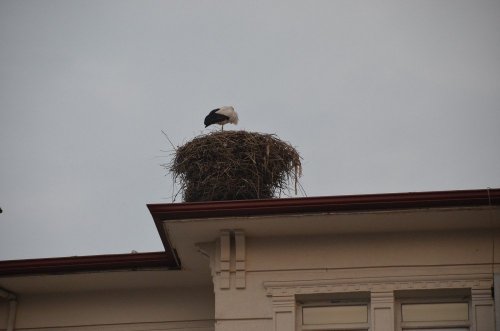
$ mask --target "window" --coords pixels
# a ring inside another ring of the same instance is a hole
[[[466,293],[458,292],[421,291],[421,293],[411,293],[411,295],[400,295],[398,302],[398,318],[399,330],[406,331],[417,331],[423,328],[427,331],[468,331],[470,327],[470,307],[469,300],[470,296]]]
[[[365,293],[357,293],[355,294],[344,293],[331,296],[327,299],[320,299],[310,297],[299,301],[297,318],[300,326],[300,330],[317,331],[317,330],[354,331],[368,330],[370,322],[369,305],[369,294]]]
[[[421,303],[419,304],[402,304],[402,322],[432,322],[455,321],[469,321],[468,303]]]

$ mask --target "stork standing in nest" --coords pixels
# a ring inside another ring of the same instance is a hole
[[[225,106],[213,110],[206,116],[204,121],[205,127],[214,124],[218,124],[222,126],[222,132],[224,124],[230,123],[236,125],[238,122],[238,114],[234,110],[233,106]]]

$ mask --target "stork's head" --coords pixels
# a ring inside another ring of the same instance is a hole
[[[238,124],[239,118],[238,119],[238,114],[235,112],[233,107],[229,107],[231,108],[231,110],[229,118],[229,123],[231,123],[235,125]]]
[[[222,106],[224,107],[220,107],[219,111],[217,113],[224,115],[228,117],[227,121],[224,122],[224,124],[230,123],[235,125],[238,124],[238,114],[234,111],[234,107],[230,106]]]

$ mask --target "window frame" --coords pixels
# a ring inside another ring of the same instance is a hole
[[[297,302],[296,315],[296,320],[297,330],[306,331],[329,330],[334,331],[338,330],[340,331],[349,330],[356,331],[361,330],[366,331],[370,330],[371,322],[371,308],[369,299],[343,299],[341,300],[324,300]],[[366,306],[367,312],[367,322],[363,323],[337,323],[321,324],[303,325],[303,307],[344,307],[346,306]]]
[[[449,328],[466,328],[470,331],[473,324],[472,317],[472,306],[470,298],[459,298],[455,297],[445,298],[434,298],[431,297],[427,298],[406,298],[396,299],[395,311],[396,319],[396,330],[403,331],[410,329],[417,329],[440,328],[444,329]],[[420,322],[422,321],[414,322],[406,322],[402,321],[402,306],[405,304],[435,304],[438,303],[467,303],[468,307],[468,321],[444,321]]]

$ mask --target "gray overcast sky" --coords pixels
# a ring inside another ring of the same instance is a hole
[[[160,164],[169,161],[169,154],[161,151],[171,149],[161,129],[178,145],[203,132],[203,118],[211,109],[224,105],[234,105],[240,116],[240,125],[231,129],[273,133],[296,146],[303,157],[304,175],[301,182],[308,196],[486,188],[500,186],[500,1],[441,0],[395,1],[121,1],[64,0],[12,1],[0,0],[0,207],[0,259],[8,259],[153,251],[163,249],[145,203],[171,202],[172,182]]]

